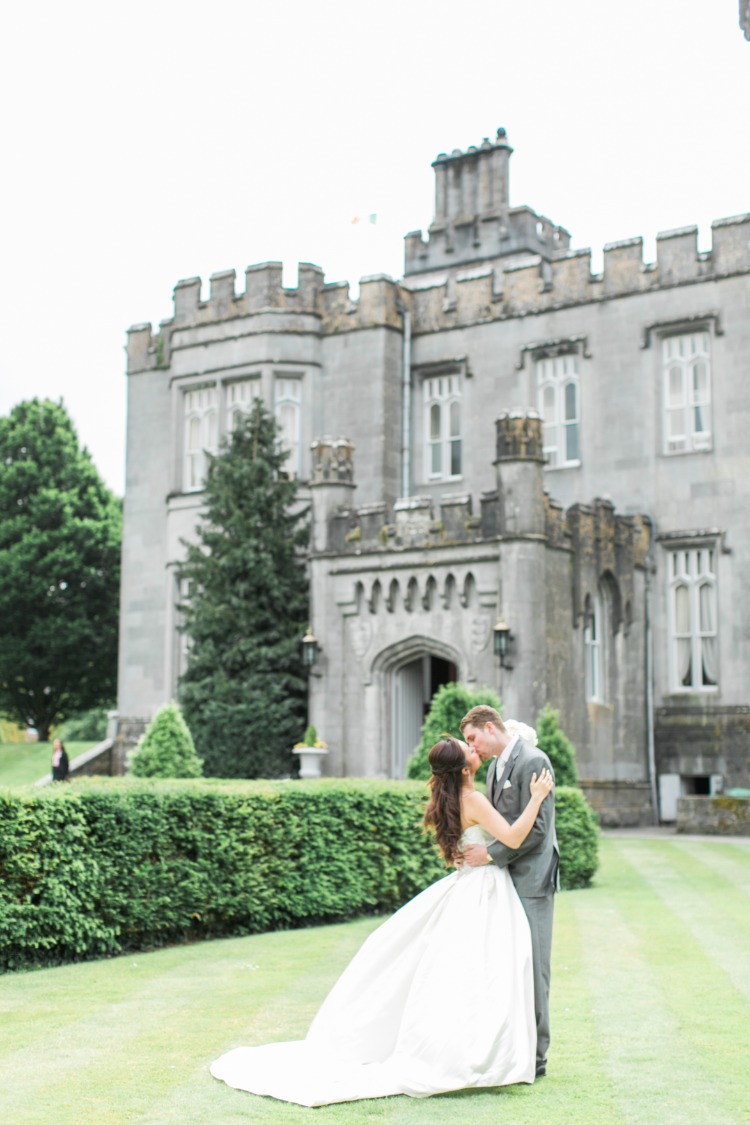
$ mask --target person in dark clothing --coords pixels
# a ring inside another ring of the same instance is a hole
[[[52,767],[52,781],[63,781],[67,779],[69,770],[69,759],[61,739],[55,739],[53,744]]]

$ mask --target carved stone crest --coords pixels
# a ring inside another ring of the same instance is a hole
[[[489,642],[491,627],[490,617],[484,615],[472,616],[470,625],[471,633],[471,647],[474,652],[478,653],[484,650]]]

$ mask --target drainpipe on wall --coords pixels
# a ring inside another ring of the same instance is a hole
[[[654,725],[653,644],[651,598],[651,587],[652,575],[655,571],[650,549],[646,563],[645,580],[645,663],[647,734],[647,763],[654,821],[655,826],[659,825],[659,808],[656,771]]]
[[[401,468],[401,498],[410,496],[411,487],[410,476],[411,442],[411,320],[410,313],[399,299],[398,309],[403,319],[402,382],[402,435]]]

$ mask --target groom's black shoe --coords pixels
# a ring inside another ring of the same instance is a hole
[[[546,1076],[546,1065],[541,1065],[536,1068],[535,1078],[537,1079]]]

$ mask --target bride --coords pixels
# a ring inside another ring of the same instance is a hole
[[[417,895],[371,934],[332,989],[312,1023],[305,1040],[235,1048],[211,1064],[211,1075],[236,1088],[306,1106],[406,1094],[417,1098],[464,1088],[534,1082],[536,1037],[530,936],[527,918],[507,871],[489,863],[486,867],[463,866]],[[530,802],[512,827],[474,786],[474,776],[481,763],[477,752],[453,737],[444,737],[429,752],[431,797],[424,822],[433,829],[447,865],[460,864],[461,847],[496,839],[515,849],[525,840],[553,783],[548,770],[532,781]]]

